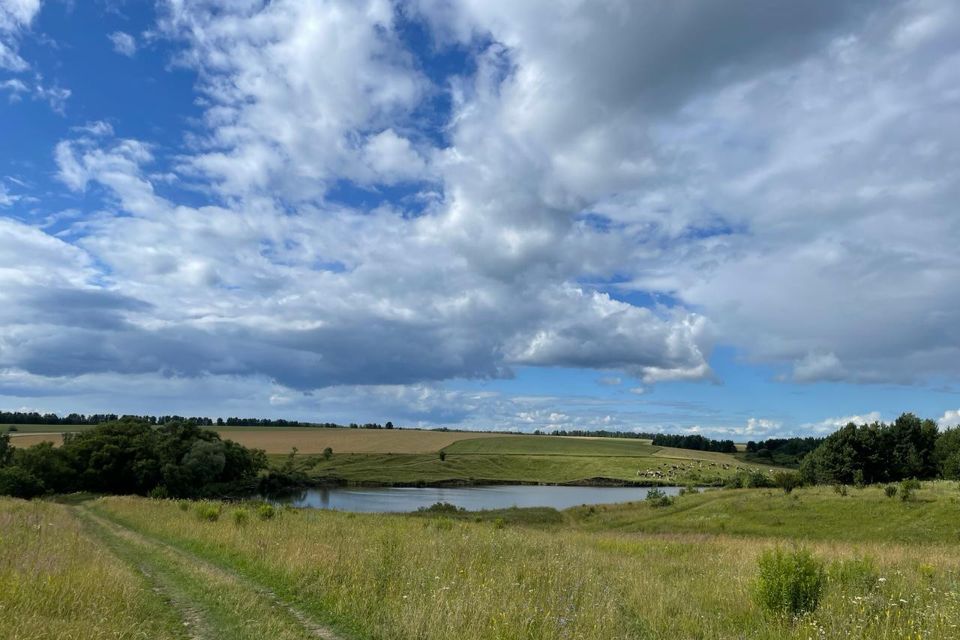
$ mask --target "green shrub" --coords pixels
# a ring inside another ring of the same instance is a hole
[[[853,481],[854,485],[857,489],[861,489],[865,488],[866,484],[864,476],[864,473],[862,469],[858,469],[854,471],[853,477]]]
[[[276,515],[276,509],[270,504],[260,504],[257,509],[257,513],[258,517],[262,520],[269,520],[273,519]]]
[[[846,485],[840,484],[834,484],[833,487],[834,492],[844,497],[848,495],[848,493]]]
[[[504,529],[506,525],[505,519],[501,518],[497,518],[493,521],[493,525],[495,529]]]
[[[166,499],[170,497],[170,493],[166,486],[163,485],[159,485],[152,488],[147,496],[153,499]]]
[[[773,476],[773,481],[775,485],[783,490],[785,494],[790,494],[794,489],[799,487],[803,484],[800,475],[794,472],[776,472]]]
[[[42,481],[28,471],[16,466],[0,468],[0,495],[9,495],[15,497],[27,499],[42,495],[45,491],[45,487]]]
[[[795,616],[815,611],[822,597],[825,583],[825,573],[822,562],[817,559],[807,550],[786,551],[779,548],[763,552],[758,560],[759,573],[755,586],[755,598],[758,605],[765,610],[774,614]]]
[[[234,510],[232,514],[232,518],[235,525],[240,526],[246,524],[249,519],[249,511],[244,508],[239,508]]]
[[[188,511],[190,507],[190,505],[189,501],[183,500],[182,500],[178,502],[178,506],[181,511]]]
[[[900,482],[899,493],[901,500],[905,502],[913,499],[913,492],[919,489],[921,485],[919,481],[915,479],[907,479]]]
[[[890,484],[884,487],[884,493],[888,498],[892,498],[896,496],[898,489],[896,485]]]
[[[659,489],[655,488],[649,490],[646,497],[647,502],[649,502],[652,507],[657,508],[666,507],[672,505],[674,501],[671,497],[667,496],[666,493]]]
[[[330,460],[332,457],[333,453],[333,449],[330,447],[326,447],[323,451],[323,456],[325,460]]]
[[[443,514],[454,514],[466,511],[465,509],[448,502],[437,502],[427,507],[420,507],[417,511],[422,513]]]
[[[215,503],[202,502],[195,505],[195,513],[198,519],[202,521],[214,522],[218,520],[222,511],[222,505]]]
[[[868,593],[878,585],[880,576],[872,558],[865,556],[861,558],[834,561],[830,566],[828,574],[830,581],[834,582],[861,595]]]
[[[693,484],[689,484],[680,488],[679,493],[680,496],[691,495],[695,495],[701,493]]]

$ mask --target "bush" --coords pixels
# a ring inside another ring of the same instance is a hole
[[[834,492],[840,495],[845,497],[848,493],[846,485],[839,484],[835,484],[833,487]]]
[[[497,517],[493,522],[493,525],[495,529],[504,529],[506,525],[505,519]]]
[[[666,493],[659,489],[654,488],[649,490],[646,497],[647,502],[649,502],[652,507],[657,508],[666,507],[673,504],[673,498],[666,495]]]
[[[274,507],[270,504],[260,504],[257,509],[257,514],[260,520],[272,520],[276,515],[276,511]]]
[[[159,485],[149,491],[148,497],[159,500],[166,499],[170,497],[170,493],[166,486],[163,485]]]
[[[201,503],[197,503],[194,508],[195,514],[199,520],[204,521],[213,522],[218,521],[222,511],[222,505],[215,503],[210,503],[205,502]]]
[[[795,616],[815,611],[823,595],[825,579],[825,573],[822,562],[817,559],[807,550],[801,549],[790,552],[778,548],[763,552],[758,560],[759,575],[755,584],[755,598],[758,605],[767,611],[775,614]]]
[[[323,456],[325,460],[330,460],[332,457],[333,453],[333,449],[330,447],[326,447],[323,451]]]
[[[240,508],[233,511],[232,516],[233,521],[235,525],[240,526],[246,524],[249,519],[249,511],[244,508]]]
[[[0,495],[9,495],[14,497],[27,499],[42,495],[45,491],[45,487],[42,481],[29,472],[19,467],[15,467],[0,468]]]
[[[884,492],[887,498],[891,498],[895,497],[898,491],[897,485],[889,484],[884,487]]]
[[[831,565],[828,574],[830,580],[861,595],[871,592],[879,583],[879,574],[871,557],[865,556],[861,558],[834,561]]]
[[[445,461],[446,457],[446,452],[442,450],[439,453],[439,458],[441,462]]]
[[[680,488],[679,493],[680,496],[691,495],[695,495],[701,493],[693,484],[689,484]]]
[[[900,482],[899,491],[899,495],[901,500],[905,502],[912,500],[914,491],[919,488],[919,483],[915,480],[904,480]]]
[[[445,502],[437,502],[427,507],[420,507],[417,511],[422,513],[443,514],[454,514],[466,511],[465,508],[459,507],[451,503]]]
[[[790,494],[792,490],[803,485],[800,475],[798,473],[790,472],[778,472],[773,475],[773,481],[775,485],[783,490],[785,494]]]

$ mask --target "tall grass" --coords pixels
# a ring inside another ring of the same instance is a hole
[[[886,543],[858,544],[823,542],[808,545],[817,556],[836,564],[868,557],[872,575],[846,566],[828,581],[818,610],[794,620],[772,620],[754,605],[751,595],[756,576],[758,554],[781,543],[775,538],[748,541],[727,536],[622,534],[559,528],[541,530],[451,519],[284,510],[271,520],[252,519],[241,528],[226,520],[202,523],[170,502],[112,497],[96,502],[97,511],[149,535],[154,535],[244,572],[364,637],[481,640],[503,638],[603,640],[609,638],[778,638],[845,637],[869,639],[910,637],[955,638],[960,624],[960,549],[953,545],[915,547]],[[755,499],[764,500],[764,492],[754,491]]]
[[[69,640],[178,638],[177,623],[154,593],[147,588],[141,577],[97,545],[70,514],[69,508],[61,505],[0,498],[0,638],[7,640],[30,640],[47,639]]]

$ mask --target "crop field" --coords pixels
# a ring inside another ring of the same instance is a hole
[[[531,510],[529,518],[506,519],[482,513],[448,516],[356,514],[288,509],[262,511],[256,504],[197,503],[127,498],[107,498],[69,506],[0,500],[0,513],[7,517],[0,546],[0,583],[5,606],[12,602],[14,615],[0,616],[0,636],[15,638],[136,637],[137,622],[149,620],[150,637],[324,638],[455,639],[601,640],[627,638],[672,639],[955,638],[960,624],[960,547],[957,543],[957,484],[925,484],[914,503],[886,498],[875,488],[853,490],[845,497],[823,489],[799,489],[799,500],[764,490],[718,490],[680,497],[672,506],[656,508],[644,503],[567,511]],[[819,608],[795,619],[763,612],[753,599],[759,554],[766,549],[804,545],[825,567],[826,580]],[[717,516],[745,513],[743,526],[710,533],[696,524],[704,512]],[[809,523],[799,530],[776,524],[777,518]],[[109,620],[109,629],[91,634],[95,619]],[[819,518],[829,512],[848,513],[847,520]],[[899,532],[916,519],[931,525]],[[849,532],[850,523],[866,534],[855,539]],[[44,534],[30,535],[39,523]]]
[[[458,441],[505,436],[498,434],[471,432],[403,430],[397,429],[388,430],[302,427],[221,427],[216,429],[222,436],[248,447],[262,449],[269,454],[289,453],[295,446],[303,454],[320,454],[328,446],[336,452],[353,453],[403,453],[410,454],[435,452]],[[10,434],[12,443],[17,446],[24,447],[46,441],[59,445],[62,441],[60,434],[67,431],[79,431],[90,427],[80,426],[68,426],[30,425]]]

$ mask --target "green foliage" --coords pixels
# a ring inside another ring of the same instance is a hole
[[[922,420],[913,414],[905,413],[890,424],[877,423],[860,426],[850,423],[825,439],[823,443],[802,461],[801,473],[805,482],[811,484],[851,484],[857,482],[864,484],[895,481],[910,477],[931,478],[937,476],[938,468],[935,452],[938,436],[936,423],[931,420]]]
[[[215,493],[221,488],[252,481],[266,465],[266,458],[262,451],[250,450],[229,440],[222,440],[216,432],[190,424],[168,422],[158,428],[138,420],[122,420],[96,426],[82,432],[64,434],[64,444],[58,448],[47,442],[15,451],[8,463],[41,481],[47,491],[62,493],[81,491],[104,493],[186,497]]]
[[[244,508],[237,508],[232,513],[232,518],[234,525],[241,526],[247,523],[249,519],[249,511]]]
[[[0,494],[27,499],[42,495],[45,491],[45,487],[42,481],[25,469],[15,466],[0,468]]]
[[[646,500],[652,507],[657,508],[667,507],[672,505],[675,500],[663,491],[655,488],[649,490],[646,497]]]
[[[275,518],[277,512],[273,505],[266,503],[260,504],[257,508],[257,515],[260,520],[271,520]]]
[[[466,510],[451,503],[445,502],[437,502],[427,507],[420,507],[417,511],[421,513],[440,514],[455,514],[465,512]]]
[[[802,486],[802,481],[800,475],[794,472],[777,472],[773,474],[773,481],[775,485],[783,490],[787,494],[791,493],[796,488]]]
[[[834,484],[833,487],[834,492],[839,495],[845,497],[848,495],[847,486],[842,484]]]
[[[323,451],[323,456],[325,460],[329,460],[332,458],[333,454],[333,449],[330,447],[326,447]]]
[[[218,520],[222,512],[222,505],[217,503],[201,502],[195,505],[194,511],[197,518],[202,521],[214,522]]]
[[[701,492],[692,484],[688,484],[680,488],[679,493],[680,496],[692,495],[696,495]]]
[[[778,548],[763,552],[758,560],[759,575],[755,584],[755,598],[758,606],[773,614],[794,616],[815,611],[822,597],[825,583],[825,574],[823,563],[817,559],[808,550],[800,549],[790,552]]]
[[[943,432],[938,438],[935,449],[935,456],[941,476],[946,479],[955,480],[960,480],[960,426]]]
[[[439,458],[441,462],[445,461],[446,457],[446,452],[442,450],[440,450],[439,453]]]
[[[11,460],[13,456],[13,449],[10,443],[10,435],[6,432],[0,432],[0,467],[6,466]]]
[[[917,479],[906,479],[901,482],[899,486],[899,495],[901,500],[905,502],[912,500],[914,496],[914,492],[920,489],[920,483]]]
[[[897,485],[889,484],[884,487],[884,492],[886,497],[891,498],[895,497],[898,491]]]
[[[148,496],[153,499],[166,499],[170,497],[169,491],[166,487],[162,485],[158,485],[149,491]]]
[[[843,560],[837,560],[831,563],[828,573],[829,580],[839,585],[860,595],[864,595],[871,592],[879,583],[880,575],[872,558],[868,556]]]

